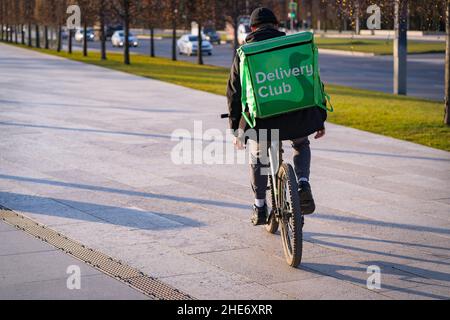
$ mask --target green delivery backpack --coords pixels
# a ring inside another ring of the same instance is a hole
[[[327,102],[331,98],[324,92],[324,87],[320,79],[318,61],[318,50],[314,42],[314,36],[310,31],[294,34],[243,45],[237,50],[240,58],[240,76],[242,91],[243,116],[252,129],[256,126],[256,118],[267,118],[306,108],[319,106],[331,112],[334,108],[327,109]]]

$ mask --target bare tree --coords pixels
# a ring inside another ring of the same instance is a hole
[[[245,12],[246,8],[246,2],[243,0],[225,0],[219,2],[222,7],[222,11],[227,22],[232,26],[234,34],[234,48],[236,51],[239,46],[238,37],[238,29],[240,21],[240,17],[241,17],[243,12]]]
[[[110,2],[106,0],[97,0],[97,8],[98,16],[100,23],[100,30],[101,52],[101,57],[102,61],[107,59],[106,48],[106,15],[111,13],[110,8]]]
[[[45,0],[36,0],[35,5],[35,16],[37,21],[36,25],[40,24],[39,23],[44,25],[44,45],[45,49],[49,49],[48,29],[48,25],[52,22],[51,19],[51,14],[48,14],[51,12],[51,8],[48,6],[48,2]]]
[[[77,3],[80,7],[82,13],[83,35],[83,56],[88,56],[88,39],[87,34],[88,26],[93,24],[97,16],[96,6],[98,5],[98,1],[86,0],[77,0]]]
[[[446,0],[446,47],[445,70],[445,103],[444,122],[446,125],[450,125],[450,0]]]
[[[27,26],[28,46],[32,48],[32,23],[34,20],[34,4],[35,6],[34,0],[24,1],[24,18],[25,18],[27,22]]]
[[[0,41],[5,41],[5,35],[4,31],[6,18],[5,9],[4,4],[5,6],[5,1],[3,0],[1,1],[0,2],[0,29]]]
[[[177,33],[177,22],[179,10],[178,9],[178,0],[171,0],[171,5],[169,8],[168,16],[170,19],[172,23],[172,60],[175,61],[177,60],[177,51],[176,53],[177,47],[176,41]]]
[[[124,32],[124,64],[128,65],[131,63],[130,54],[130,45],[129,41],[130,35],[130,25],[132,17],[132,13],[135,11],[136,5],[136,0],[114,0],[112,4],[112,8],[115,13],[121,18]]]
[[[197,23],[198,27],[197,36],[198,41],[197,48],[197,52],[198,64],[203,65],[203,36],[202,30],[206,23],[214,20],[216,18],[212,15],[215,13],[215,6],[217,1],[211,0],[194,0],[190,1],[187,7],[188,9],[188,16]]]
[[[143,25],[148,27],[150,32],[150,56],[155,58],[155,52],[154,31],[156,26],[160,24],[162,19],[161,17],[164,10],[165,1],[159,0],[142,0],[141,3],[142,6],[139,11],[141,12],[141,17],[143,21]]]

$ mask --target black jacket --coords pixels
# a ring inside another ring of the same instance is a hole
[[[319,130],[324,128],[324,123],[327,117],[327,112],[323,109],[319,107],[313,107],[265,119],[257,119],[255,129],[279,129],[280,140],[290,140],[307,136]],[[227,89],[227,94],[229,113],[230,129],[237,130],[240,126],[242,113],[241,96],[240,71],[240,60],[237,54],[234,60],[229,79]],[[261,28],[254,32],[250,33],[246,39],[247,43],[255,42],[277,37],[284,36],[284,33],[272,28]],[[249,129],[248,124],[245,130]]]

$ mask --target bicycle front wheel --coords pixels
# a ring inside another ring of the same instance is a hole
[[[281,215],[280,223],[281,225],[281,236],[286,260],[289,265],[296,268],[301,262],[302,256],[302,244],[303,236],[302,232],[303,226],[303,218],[301,213],[299,196],[298,191],[298,185],[294,171],[291,165],[285,163],[281,165],[277,175],[278,179],[278,203],[280,207]]]

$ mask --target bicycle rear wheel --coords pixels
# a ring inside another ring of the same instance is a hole
[[[303,219],[300,207],[300,201],[298,193],[298,185],[294,171],[291,165],[283,163],[278,172],[278,203],[280,207],[281,215],[280,223],[281,225],[281,236],[286,260],[289,265],[296,268],[301,262],[302,257]]]

